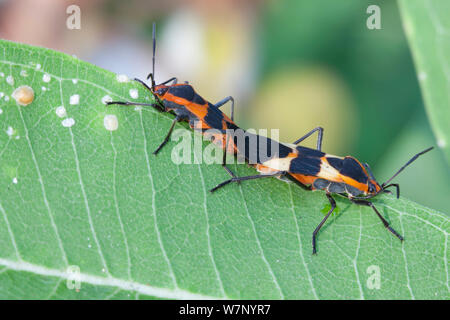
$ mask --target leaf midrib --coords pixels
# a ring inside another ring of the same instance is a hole
[[[190,292],[186,290],[178,289],[170,289],[151,286],[133,281],[116,278],[111,276],[107,277],[102,277],[79,272],[79,279],[81,284],[83,283],[111,287],[116,287],[120,289],[159,298],[172,299],[191,300],[230,299],[227,297],[217,297],[204,295]],[[0,266],[6,267],[0,271],[0,273],[10,270],[21,272],[27,272],[46,277],[55,277],[64,280],[74,281],[74,275],[63,270],[52,269],[39,265],[26,262],[22,260],[16,261],[0,258]]]

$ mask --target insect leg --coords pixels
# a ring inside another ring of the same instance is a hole
[[[317,250],[316,249],[316,238],[317,234],[323,225],[329,217],[336,207],[336,203],[332,196],[330,194],[326,193],[326,195],[331,205],[331,208],[327,214],[316,228],[313,233],[312,239],[313,253],[314,254],[316,254]]]
[[[225,147],[223,153],[222,166],[233,178],[237,178],[235,174],[231,171],[231,169],[227,167],[226,162],[227,153],[228,147],[228,134],[225,133]],[[238,183],[240,183],[239,180]]]
[[[360,205],[368,206],[372,208],[380,219],[385,227],[394,235],[403,242],[404,238],[396,231],[392,228],[391,228],[389,224],[385,219],[379,212],[373,204],[372,202],[364,200],[357,200],[349,199],[354,203]]]
[[[158,104],[156,103],[149,104],[145,103],[128,102],[114,101],[109,101],[111,102],[106,102],[106,105],[111,105],[115,104],[119,105],[123,105],[132,106],[130,105],[139,106],[151,106],[159,110],[160,111],[164,112],[164,108]],[[140,83],[147,89],[151,92],[153,91],[148,86],[148,85],[141,80],[136,78],[134,80]]]
[[[310,136],[315,132],[318,131],[317,148],[317,150],[321,151],[322,142],[323,134],[323,130],[325,130],[321,127],[317,127],[315,128],[300,138],[294,142],[293,143],[293,144],[297,144],[304,140]]]
[[[134,78],[134,80],[140,83],[147,89],[151,92],[152,92],[151,88],[143,81],[137,78]]]
[[[176,77],[172,77],[174,78],[170,78],[170,79],[159,84],[160,85],[164,85],[172,81],[172,84],[170,85],[174,85],[177,84],[178,80]]]
[[[178,78],[174,77],[158,85],[163,85],[171,81],[173,81],[172,85],[177,84],[177,79]],[[152,89],[145,83],[141,80],[137,78],[134,78],[134,80],[139,82],[143,85],[150,91],[152,92]],[[147,78],[147,79],[152,76],[151,72]]]
[[[215,107],[219,108],[225,104],[229,101],[231,101],[231,120],[234,121],[234,101],[233,97],[229,96],[225,98],[218,102],[214,105]]]
[[[286,172],[284,171],[280,171],[272,174],[261,175],[257,175],[240,177],[233,178],[225,181],[219,184],[215,187],[210,190],[210,192],[213,192],[222,187],[232,182],[237,182],[241,181],[248,180],[263,178],[272,177],[286,174]]]
[[[176,123],[180,121],[180,119],[177,115],[177,117],[175,117],[169,130],[165,138],[161,144],[159,146],[153,153],[155,155],[159,152],[162,147],[167,143],[170,137]]]
[[[395,187],[396,189],[396,194],[398,199],[400,195],[400,189],[399,184],[390,184],[388,185],[383,188],[384,190],[384,192],[391,192],[388,190],[385,190],[390,187]]]
[[[174,77],[170,78],[170,79],[163,82],[157,85],[163,85],[168,83],[172,81],[173,81],[172,85],[177,84],[177,80],[178,81],[176,77]],[[147,79],[151,78],[152,84],[154,80],[153,77],[153,73],[149,73],[147,77]],[[135,78],[134,80],[142,82],[143,81],[139,81],[141,80]]]

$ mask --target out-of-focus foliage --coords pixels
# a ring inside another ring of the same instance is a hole
[[[447,16],[450,10],[450,1],[443,1],[435,0],[433,1],[399,1],[402,11],[402,16],[405,28],[405,32],[407,33],[415,63],[419,77],[429,119],[436,137],[437,145],[442,149],[446,156],[450,162],[450,94],[449,90],[450,78],[450,21]]]

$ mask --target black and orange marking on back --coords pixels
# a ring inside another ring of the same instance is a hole
[[[398,184],[390,183],[396,176],[421,155],[433,149],[433,146],[415,155],[389,179],[380,185],[374,177],[368,164],[363,164],[352,156],[340,157],[327,154],[321,151],[323,131],[322,127],[317,127],[296,141],[291,145],[279,143],[281,151],[277,154],[254,165],[261,175],[241,177],[235,177],[219,184],[210,191],[213,192],[229,183],[268,177],[278,177],[285,176],[306,190],[324,190],[331,207],[327,214],[313,232],[312,240],[313,254],[317,253],[316,244],[316,237],[319,231],[336,207],[336,203],[331,194],[336,194],[347,197],[350,201],[356,204],[371,207],[388,230],[403,242],[403,237],[391,227],[369,199],[374,197],[381,193],[392,193],[387,189],[395,186],[398,199],[400,195],[400,188]],[[296,145],[311,135],[314,131],[318,131],[317,149],[312,149]]]

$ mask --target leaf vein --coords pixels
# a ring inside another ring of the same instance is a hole
[[[156,196],[155,187],[151,170],[148,152],[148,150],[145,127],[143,123],[142,110],[139,109],[140,121],[143,134],[145,153],[144,151],[145,156],[148,176],[152,189],[152,208],[154,223],[155,230],[160,248],[167,264],[170,272],[170,276],[174,287],[178,289],[178,286],[173,268],[165,250],[162,240],[157,221],[157,217],[155,204]]]
[[[6,213],[3,207],[0,202],[0,211],[1,211],[7,227],[8,231],[13,247],[14,247],[17,259],[20,260],[22,259],[18,249],[16,241],[13,233]]]
[[[212,250],[210,238],[210,234],[209,230],[210,228],[209,219],[209,215],[207,207],[207,201],[206,188],[203,174],[200,166],[199,161],[194,161],[196,162],[201,179],[202,184],[203,196],[204,200],[203,201],[203,207],[205,215],[206,223],[206,232],[208,248],[208,252],[212,262],[221,293],[222,293],[223,297],[226,297],[226,293],[225,293],[222,281],[213,255]],[[194,157],[197,157],[195,150],[194,152]]]
[[[18,106],[18,110],[24,129],[25,133],[25,137],[30,151],[33,162],[37,173],[43,199],[45,205],[49,216],[51,225],[55,233],[58,243],[58,245],[62,254],[62,258],[66,266],[68,265],[68,261],[66,252],[65,252],[63,244],[56,224],[53,215],[50,205],[48,201],[44,184],[38,163],[32,145],[31,141],[29,137],[29,132],[20,107]]]
[[[112,132],[110,132],[111,142],[111,146],[113,150],[114,155],[113,164],[113,182],[112,186],[113,190],[113,195],[115,207],[116,214],[118,219],[122,236],[125,247],[125,248],[127,259],[128,268],[127,269],[128,277],[130,280],[132,279],[131,274],[131,262],[128,243],[127,237],[126,237],[123,223],[121,218],[120,211],[118,203],[117,195],[116,182],[116,167],[117,155],[117,151],[114,145]]]
[[[288,185],[290,192],[291,206],[293,217],[295,223],[297,236],[299,247],[299,254],[306,271],[308,280],[310,284],[312,292],[317,301],[318,297],[315,288],[313,284],[312,278],[310,273],[309,268],[304,258],[303,251],[302,243],[300,235],[300,232],[297,220],[295,213],[294,201],[291,183],[288,184]]]
[[[255,235],[256,242],[258,246],[259,250],[261,254],[261,257],[268,270],[269,273],[280,295],[281,299],[284,299],[284,296],[280,286],[278,282],[270,265],[266,258],[257,233],[253,219],[252,219],[247,205],[247,201],[244,196],[242,189],[242,187],[239,183],[238,187],[240,191],[246,213],[249,220],[251,224],[253,232]]]

